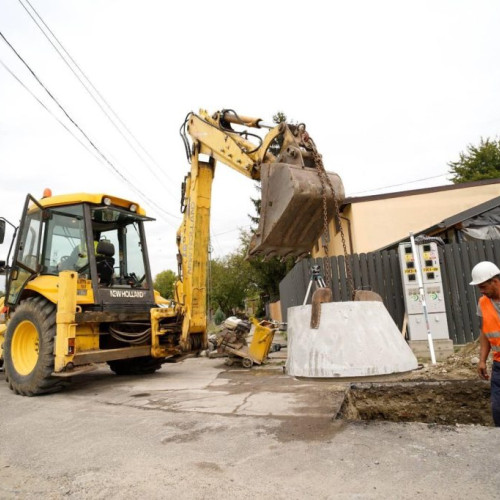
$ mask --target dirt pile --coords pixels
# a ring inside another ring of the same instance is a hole
[[[489,383],[480,379],[477,373],[480,347],[477,341],[465,345],[446,359],[433,365],[429,363],[421,365],[419,369],[395,379],[390,378],[382,382],[364,382],[351,384],[338,417],[350,420],[382,420],[400,422],[409,422],[414,421],[446,425],[471,424],[491,426],[492,421],[489,403]],[[491,374],[491,360],[488,360],[488,370]]]
[[[415,371],[407,378],[414,379],[434,380],[453,379],[478,379],[477,366],[479,362],[479,350],[480,352],[479,340],[465,345],[446,359],[433,365],[429,362],[422,365],[421,369]],[[487,362],[489,372],[491,372],[491,358]]]

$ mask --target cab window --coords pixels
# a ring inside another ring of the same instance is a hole
[[[45,234],[45,251],[43,256],[46,273],[51,274],[57,274],[63,270],[75,270],[80,271],[85,268],[88,268],[88,251],[86,241],[82,204],[74,206],[64,207],[57,210],[51,211],[49,219],[47,223]]]

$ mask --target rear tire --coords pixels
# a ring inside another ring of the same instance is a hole
[[[20,304],[9,321],[5,335],[4,348],[4,359],[6,378],[10,388],[17,394],[25,396],[32,396],[47,393],[57,392],[63,388],[65,381],[51,375],[54,369],[54,341],[56,333],[56,306],[42,297],[31,297]]]
[[[122,360],[111,361],[107,362],[111,370],[118,375],[134,375],[151,374],[160,369],[166,358],[154,358],[150,356],[144,356],[146,357],[141,357]]]

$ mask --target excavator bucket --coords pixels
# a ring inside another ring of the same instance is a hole
[[[261,164],[261,209],[259,226],[250,243],[248,256],[278,256],[285,257],[289,256],[300,257],[307,255],[319,239],[324,229],[323,197],[326,196],[327,210],[327,219],[331,220],[334,214],[334,197],[328,184],[323,187],[317,169],[284,163]],[[336,173],[327,173],[334,190],[339,206],[345,196],[342,181]]]

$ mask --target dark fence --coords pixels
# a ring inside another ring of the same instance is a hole
[[[476,313],[477,309],[477,302],[480,295],[476,287],[469,285],[471,278],[471,269],[480,261],[488,260],[500,264],[500,240],[492,241],[477,241],[457,244],[457,243],[446,245],[439,249],[445,299],[447,318],[450,336],[454,343],[461,344],[470,342],[479,336],[479,320]]]
[[[477,263],[484,260],[500,263],[500,241],[476,241],[472,242],[447,244],[439,248],[439,252],[448,325],[450,337],[456,345],[473,341],[479,335],[479,322],[476,314],[477,302],[479,296],[476,288],[469,285],[472,267]],[[349,256],[355,289],[372,290],[382,296],[385,305],[400,330],[403,326],[405,311],[399,256],[396,250],[356,254]],[[283,320],[287,322],[287,308],[303,304],[309,282],[311,278],[311,267],[318,264],[324,277],[324,259],[305,259],[298,263],[280,284],[280,296]],[[330,257],[332,269],[332,292],[334,301],[345,301],[350,300],[343,256]],[[311,292],[306,303],[311,302]]]

